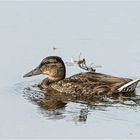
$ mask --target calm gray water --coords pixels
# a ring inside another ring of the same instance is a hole
[[[81,51],[82,56],[86,58],[87,62],[102,65],[102,68],[97,69],[98,72],[106,73],[112,75],[133,78],[140,78],[140,10],[140,2],[112,2],[99,2],[96,1],[92,2],[0,2],[0,62],[1,66],[0,73],[0,138],[80,138],[106,138],[115,138],[119,139],[126,138],[140,138],[140,106],[129,106],[120,104],[116,104],[112,106],[87,106],[86,104],[74,103],[69,103],[63,108],[52,111],[45,110],[24,97],[24,88],[31,86],[33,84],[37,84],[45,76],[41,76],[23,79],[22,76],[40,63],[43,58],[50,55],[58,55],[62,57],[65,62],[70,60],[72,56],[77,58]],[[67,76],[83,71],[76,67],[67,67]],[[140,95],[139,85],[137,89],[137,94]],[[53,47],[59,48],[54,51]]]

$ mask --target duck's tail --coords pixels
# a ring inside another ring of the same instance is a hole
[[[134,92],[138,83],[140,80],[140,79],[135,79],[137,80],[133,80],[120,87],[118,90],[120,92]]]

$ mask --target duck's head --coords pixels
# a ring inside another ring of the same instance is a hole
[[[29,77],[42,74],[44,75],[48,75],[49,80],[56,81],[61,80],[65,78],[66,72],[65,65],[63,61],[60,57],[56,56],[51,56],[44,58],[39,65],[39,66],[34,69],[23,76],[24,77]]]

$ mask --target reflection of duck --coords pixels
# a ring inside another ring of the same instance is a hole
[[[106,96],[110,97],[111,96],[115,95],[119,95],[123,92],[126,93],[124,92],[134,93],[135,87],[139,80],[134,81],[130,79],[125,78],[121,78],[108,75],[99,73],[91,72],[80,73],[67,78],[65,78],[66,74],[65,64],[61,58],[57,56],[49,56],[42,60],[42,61],[39,66],[30,72],[23,76],[25,77],[29,77],[35,75],[44,74],[48,75],[48,78],[44,79],[39,86],[42,89],[47,87],[49,89],[47,90],[56,91],[52,93],[57,93],[54,95],[58,98],[61,96],[69,97],[75,99],[90,100]]]

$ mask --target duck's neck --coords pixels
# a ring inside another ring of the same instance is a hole
[[[51,84],[58,81],[63,80],[59,78],[55,78],[49,77],[42,80],[42,82],[37,86],[41,89],[45,89],[46,88]],[[64,79],[64,78],[63,77],[63,79]]]

